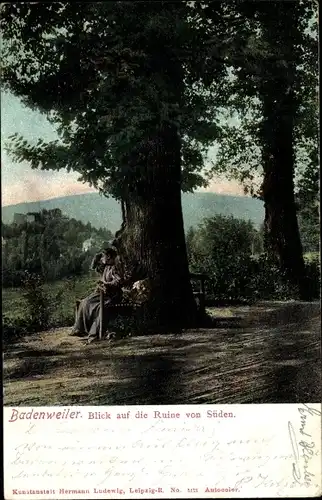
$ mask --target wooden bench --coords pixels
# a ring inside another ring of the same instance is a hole
[[[202,314],[205,312],[205,282],[208,278],[208,276],[204,274],[200,273],[190,273],[190,280],[199,282],[199,291],[193,291],[194,296],[197,303],[199,313]],[[108,310],[115,314],[118,310],[123,316],[126,312],[128,316],[129,315],[141,307],[141,304],[131,303],[125,300],[121,302],[107,306]],[[104,316],[104,293],[100,290],[100,324],[99,339],[101,340],[103,337],[105,327]],[[76,302],[75,319],[76,321],[79,305],[81,300],[77,298]]]
[[[125,300],[119,303],[113,303],[105,307],[104,306],[104,295],[103,291],[100,291],[100,306],[99,310],[100,318],[100,322],[99,339],[102,340],[105,328],[104,313],[107,308],[111,313],[111,315],[117,315],[118,312],[123,315],[130,316],[133,312],[135,310],[139,308],[140,304],[131,303]],[[80,299],[76,299],[75,318],[76,322],[79,305],[81,301]]]

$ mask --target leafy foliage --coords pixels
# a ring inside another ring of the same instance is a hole
[[[253,228],[252,224],[232,217],[217,216],[206,220],[196,229],[191,227],[187,234],[187,246],[190,269],[194,272],[205,273],[209,278],[206,284],[209,305],[220,302],[234,301],[277,300],[297,299],[299,295],[298,289],[289,282],[287,277],[275,263],[271,261],[263,251],[263,228],[259,232]],[[306,263],[306,282],[310,298],[319,298],[319,290],[320,274],[319,267],[316,261]]]
[[[72,326],[75,318],[75,300],[86,296],[93,291],[96,283],[96,279],[88,274],[78,277],[73,277],[52,283],[44,283],[42,277],[33,273],[22,273],[22,281],[23,285],[19,288],[4,288],[2,301],[3,303],[3,336],[10,341],[14,341],[17,337],[35,333],[41,329],[45,318],[48,328]],[[29,284],[25,287],[27,275]],[[34,290],[36,290],[36,297],[34,300]]]
[[[260,236],[251,223],[231,217],[217,216],[207,219],[196,229],[191,228],[187,235],[187,246],[189,262],[191,271],[205,273],[210,277],[210,293],[218,299],[234,299],[245,295],[250,297],[251,291],[247,292],[249,275],[244,270],[252,265],[252,256],[257,255],[262,251],[262,244]]]
[[[266,119],[262,101],[263,96],[267,96],[270,92],[274,95],[275,113],[284,113],[279,100],[287,87],[294,92],[296,99],[296,108],[294,116],[294,146],[296,153],[296,182],[311,171],[317,172],[318,166],[317,156],[318,148],[318,104],[317,99],[318,67],[317,20],[316,3],[312,1],[302,2],[267,2],[240,2],[234,5],[244,22],[244,37],[246,41],[229,61],[231,66],[229,78],[222,82],[223,92],[227,98],[223,111],[224,126],[221,128],[218,154],[213,167],[213,172],[223,172],[232,178],[236,178],[242,182],[247,193],[260,196],[261,181],[263,170],[261,153],[263,144],[262,130]],[[287,43],[287,39],[292,40],[291,44]]]
[[[3,78],[4,87],[20,97],[24,103],[45,113],[58,127],[59,139],[48,144],[39,139],[38,144],[30,144],[21,137],[13,136],[8,149],[16,161],[28,160],[33,168],[74,170],[80,173],[80,180],[119,198],[141,172],[140,165],[129,167],[129,156],[146,137],[147,133],[164,124],[174,124],[178,130],[182,141],[182,186],[185,191],[206,184],[201,174],[203,166],[202,152],[218,136],[211,88],[206,89],[202,82],[206,79],[204,46],[206,34],[198,22],[199,14],[189,2],[123,2],[80,3],[25,4],[7,4],[3,6],[1,25],[4,39],[3,57],[4,61]],[[217,81],[226,74],[225,64],[216,64]],[[222,22],[218,28],[218,38],[226,39]],[[219,3],[218,12],[223,8]]]
[[[261,130],[263,119],[261,97],[268,84],[277,91],[279,85],[288,78],[297,97],[297,110],[295,126],[296,181],[318,176],[318,152],[317,148],[318,118],[317,96],[318,70],[316,10],[315,2],[233,2],[182,2],[176,5],[166,2],[116,2],[81,5],[76,3],[32,4],[5,4],[2,9],[3,55],[3,86],[22,98],[24,103],[45,113],[58,127],[59,139],[47,145],[41,138],[37,144],[30,144],[21,137],[13,136],[8,148],[16,161],[28,160],[33,168],[74,170],[80,173],[80,180],[120,197],[122,191],[135,180],[136,174],[129,165],[128,155],[156,123],[167,122],[177,124],[182,141],[182,188],[186,191],[205,185],[213,173],[221,173],[241,181],[247,193],[259,196],[262,174],[261,147]],[[215,140],[219,145],[218,158],[206,177],[204,167],[206,150]],[[282,41],[286,19],[292,19],[295,23],[288,23],[292,44],[292,54]],[[167,80],[163,73],[162,62],[167,58],[178,68]],[[175,96],[173,85],[181,81],[183,86]],[[156,43],[162,48],[162,57]]]
[[[43,281],[41,276],[25,272],[23,284],[24,294],[28,307],[28,311],[26,318],[29,325],[35,329],[35,331],[44,330],[48,327],[52,303],[44,293],[42,287]]]
[[[56,294],[48,293],[44,288],[43,278],[39,275],[26,271],[22,273],[22,291],[21,298],[25,304],[25,308],[23,316],[13,317],[5,313],[3,317],[3,330],[5,339],[13,341],[17,337],[47,329],[50,326],[52,314],[60,302],[64,290],[62,287]]]
[[[4,286],[16,286],[22,283],[25,271],[35,274],[39,274],[45,281],[53,281],[68,276],[73,276],[88,272],[91,260],[94,254],[104,243],[112,238],[111,232],[106,229],[95,229],[91,225],[63,216],[59,209],[49,211],[43,210],[37,214],[34,222],[26,222],[22,224],[12,224],[8,225],[2,224],[2,236],[5,241],[2,247],[2,257],[3,261],[2,278]],[[86,241],[90,244],[88,249],[82,247]]]

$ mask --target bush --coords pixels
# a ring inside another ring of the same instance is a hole
[[[19,317],[15,318],[10,318],[4,315],[3,314],[2,323],[2,337],[4,342],[12,342],[25,335],[32,332],[32,328],[27,318],[23,318]]]
[[[217,277],[212,276],[208,284],[207,294],[208,298],[208,304],[220,302],[244,302],[242,301],[252,302],[258,300],[299,300],[299,291],[296,286],[289,283],[286,277],[281,271],[278,266],[269,260],[265,254],[263,254],[256,258],[248,258],[240,259],[235,267],[231,265],[228,270],[224,269],[219,282]],[[314,262],[306,263],[306,284],[308,292],[308,301],[320,298],[320,271],[318,263]]]
[[[218,215],[210,219],[205,219],[197,229],[190,229],[187,236],[187,245],[189,264],[192,271],[204,273],[211,277],[207,284],[207,295],[211,297],[214,302],[249,300],[253,297],[252,277],[256,263],[252,256],[252,252],[260,250],[261,246],[260,236],[251,223],[231,217]]]
[[[299,299],[299,293],[297,287],[289,283],[285,276],[276,264],[269,259],[266,254],[261,254],[254,262],[254,266],[251,271],[250,276],[251,285],[250,286],[254,299],[271,300],[284,300]]]
[[[43,330],[48,328],[52,309],[52,305],[50,299],[43,289],[43,281],[41,276],[27,272],[25,272],[23,283],[23,290],[24,288],[23,297],[25,298],[27,305],[27,310],[26,319],[29,325],[37,331]]]
[[[92,292],[97,280],[90,275],[81,279],[73,277],[59,282],[51,283],[44,283],[39,275],[31,273],[24,273],[23,279],[24,287],[3,291],[3,326],[5,339],[14,338],[50,328],[72,326],[75,319],[75,300],[86,296]]]
[[[25,302],[26,306],[23,317],[9,317],[6,313],[3,317],[3,335],[5,340],[13,340],[23,335],[48,329],[49,327],[62,326],[74,319],[73,311],[66,315],[58,314],[55,316],[61,304],[62,299],[62,295],[66,293],[66,289],[74,286],[73,282],[66,281],[54,292],[47,289],[47,285],[43,283],[42,277],[36,274],[25,272],[22,281],[23,286],[22,291],[22,296]]]
[[[233,218],[219,215],[210,219],[205,219],[197,229],[190,229],[187,235],[187,247],[189,263],[191,271],[207,274],[210,278],[206,284],[207,300],[208,305],[215,303],[236,302],[260,300],[284,300],[299,299],[300,294],[296,286],[289,283],[286,277],[275,263],[270,260],[261,250],[261,234],[253,228],[252,224]],[[308,301],[320,297],[320,274],[319,261],[310,255],[310,259],[306,261],[306,278],[308,294]]]

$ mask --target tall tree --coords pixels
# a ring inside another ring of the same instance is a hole
[[[248,42],[231,58],[232,76],[227,82],[227,108],[236,121],[234,125],[225,125],[222,130],[219,158],[215,166],[216,170],[229,172],[243,182],[246,188],[263,199],[265,206],[265,223],[266,247],[271,256],[278,260],[289,281],[298,286],[301,297],[305,297],[305,277],[303,255],[297,219],[297,207],[295,199],[295,180],[296,168],[299,164],[299,152],[317,148],[316,138],[317,122],[311,119],[313,114],[307,109],[316,98],[317,68],[317,40],[312,36],[314,17],[314,3],[297,1],[281,2],[245,2],[235,3],[235,8],[245,20],[244,32]]]
[[[297,2],[284,2],[278,4],[272,12],[268,7],[260,13],[263,40],[270,49],[270,58],[264,58],[259,88],[264,118],[260,128],[262,144],[262,159],[264,174],[262,186],[262,194],[265,206],[265,229],[267,240],[267,249],[273,256],[277,256],[281,266],[290,281],[299,286],[301,296],[305,296],[304,265],[302,248],[297,219],[294,188],[294,175],[295,171],[294,156],[295,122],[300,103],[300,96],[297,90],[297,71],[296,67],[299,63],[300,55],[294,41],[298,38],[299,26],[299,13],[297,7]],[[277,63],[271,60],[272,55],[278,58]]]
[[[42,111],[58,125],[59,139],[46,145],[40,138],[37,144],[29,144],[17,136],[13,141],[14,147],[12,153],[16,160],[28,160],[33,168],[74,170],[80,173],[80,180],[91,184],[102,192],[111,194],[125,203],[126,218],[122,241],[129,262],[138,261],[143,275],[152,278],[154,305],[151,309],[155,324],[170,327],[174,319],[181,325],[192,324],[197,314],[189,279],[181,203],[181,189],[191,189],[205,182],[200,173],[203,165],[202,150],[216,138],[210,92],[201,92],[205,36],[197,21],[191,2],[122,2],[9,4],[3,5],[1,23],[4,41],[4,60],[3,81],[6,87],[31,107]],[[217,83],[226,70],[224,64],[218,64],[215,70]]]

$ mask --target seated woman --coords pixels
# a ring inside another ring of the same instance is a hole
[[[100,290],[104,290],[104,305],[107,306],[120,301],[122,297],[122,290],[123,278],[117,269],[115,263],[117,252],[112,248],[106,248],[101,253],[96,255],[93,260],[91,268],[102,274],[97,290],[81,301],[78,308],[76,321],[71,333],[72,336],[88,336],[87,343],[91,343],[98,338],[100,326]]]

